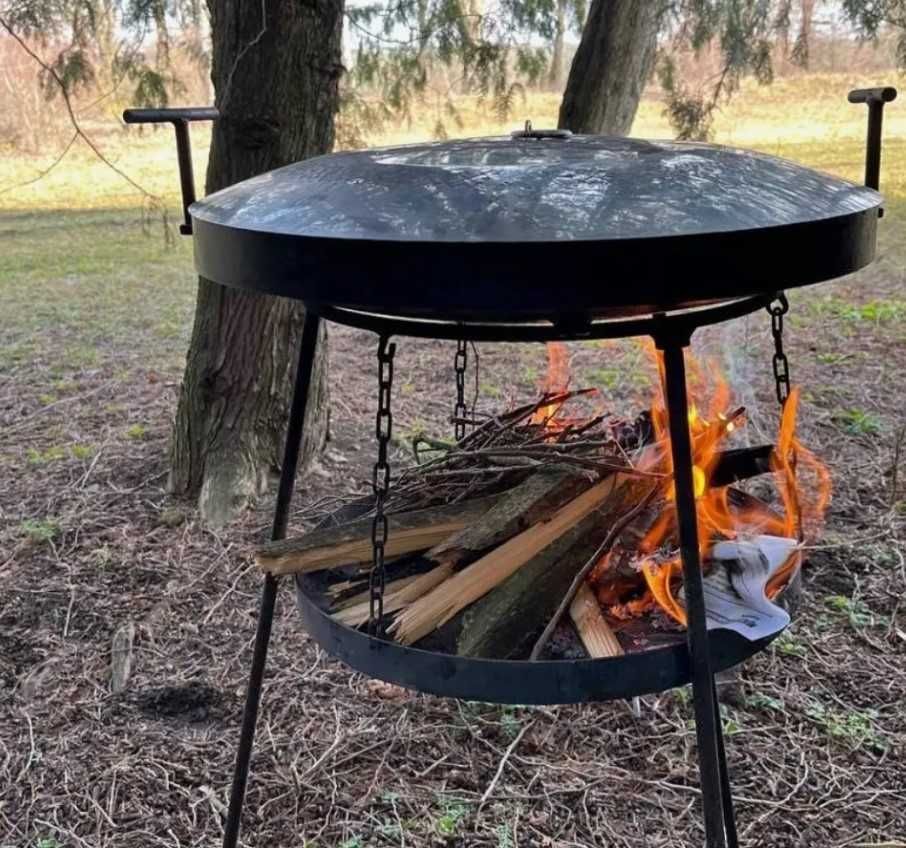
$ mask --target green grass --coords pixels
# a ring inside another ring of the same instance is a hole
[[[849,434],[855,436],[876,436],[881,432],[882,426],[881,420],[875,413],[859,408],[852,408],[835,414],[834,419]]]
[[[468,809],[463,803],[448,799],[440,798],[441,809],[440,814],[435,821],[435,829],[438,834],[442,836],[454,836],[459,829],[461,821],[465,818],[468,813]]]
[[[0,372],[18,365],[40,364],[48,368],[56,391],[43,393],[41,403],[53,403],[60,394],[77,392],[77,384],[72,372],[97,366],[104,360],[144,354],[158,356],[149,366],[177,365],[182,359],[190,325],[194,294],[190,244],[185,240],[169,245],[160,230],[144,231],[137,212],[107,210],[39,213],[29,212],[0,215],[0,312],[14,320],[4,321],[0,336]]]
[[[844,615],[852,628],[856,630],[868,627],[885,626],[890,622],[885,617],[875,614],[862,599],[849,597],[841,595],[833,595],[825,598],[825,605],[830,609]]]
[[[853,749],[864,747],[881,754],[887,747],[887,742],[874,725],[879,714],[874,710],[853,710],[845,711],[827,706],[818,701],[812,701],[806,711],[806,715],[830,736]]]
[[[20,534],[35,544],[42,544],[50,542],[60,534],[61,528],[57,520],[48,518],[49,519],[26,519],[19,524]]]

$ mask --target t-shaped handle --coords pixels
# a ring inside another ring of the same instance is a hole
[[[879,187],[882,139],[882,126],[884,105],[896,99],[898,91],[892,87],[881,87],[877,88],[852,90],[847,97],[850,103],[866,103],[869,111],[868,121],[865,176],[865,184],[876,191]]]
[[[184,217],[184,221],[179,228],[181,234],[188,235],[193,233],[191,218],[187,208],[196,200],[190,137],[187,124],[194,121],[213,121],[219,117],[218,109],[211,107],[190,107],[186,108],[146,108],[126,109],[123,114],[123,119],[126,124],[171,123],[175,131]]]

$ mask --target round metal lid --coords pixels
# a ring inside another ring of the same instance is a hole
[[[854,271],[873,259],[879,194],[869,189],[771,156],[714,145],[572,135],[566,138],[486,138],[342,153],[314,158],[244,181],[195,203],[190,209],[195,227],[196,266],[202,275],[219,282],[336,306],[413,316],[493,320],[622,315],[697,304],[815,282]]]

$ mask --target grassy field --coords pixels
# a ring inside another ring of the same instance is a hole
[[[189,240],[167,238],[160,216],[108,168],[76,149],[46,176],[24,187],[55,158],[0,160],[0,541],[0,848],[158,848],[218,842],[260,586],[249,557],[268,525],[268,501],[219,534],[198,525],[192,506],[165,493],[167,438],[192,317],[194,287]],[[825,534],[812,552],[801,613],[787,635],[747,666],[723,708],[743,844],[749,848],[901,846],[906,844],[906,625],[902,607],[906,567],[906,106],[897,101],[888,110],[882,189],[888,197],[879,261],[861,274],[792,295],[788,345],[795,381],[805,386],[804,436],[832,467],[835,491]],[[404,694],[352,675],[311,645],[288,598],[281,599],[246,820],[245,844],[341,848],[426,846],[678,848],[702,842],[687,691],[646,698],[639,718],[620,704],[583,708],[503,708]],[[862,171],[866,109],[845,102],[848,89],[896,80],[838,75],[781,80],[769,89],[748,85],[716,121],[717,141],[756,148],[858,180]],[[331,335],[333,443],[302,485],[293,527],[318,518],[329,495],[364,489],[372,456],[373,346],[363,334],[339,329]],[[400,346],[396,425],[400,446],[414,431],[447,429],[451,351],[444,345],[408,341]],[[699,341],[724,357],[761,427],[774,426],[767,320],[754,316]],[[110,132],[98,135],[109,156],[177,216],[177,179],[171,132]],[[601,385],[617,404],[636,405],[651,373],[634,345],[571,345],[574,385]],[[533,396],[545,362],[542,349],[482,345],[480,388],[487,409]],[[461,101],[462,136],[505,132],[530,118],[536,126],[553,125],[558,100],[546,94],[530,96],[508,123],[494,123],[477,101]],[[135,628],[135,671],[127,692],[109,692],[109,656],[113,632]],[[660,104],[646,99],[633,131],[638,136],[670,137]],[[435,119],[428,112],[424,123],[372,141],[387,144],[422,140]],[[207,136],[194,130],[197,173],[203,174]],[[500,767],[494,792],[480,803]]]

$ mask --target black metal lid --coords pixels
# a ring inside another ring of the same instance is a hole
[[[814,282],[850,272],[872,260],[879,194],[869,189],[772,156],[713,145],[588,136],[475,139],[334,154],[306,160],[243,182],[208,197],[190,207],[196,230],[196,261],[200,273],[219,282],[343,306],[404,314],[511,320],[518,317],[553,317],[554,313],[619,314],[689,304]],[[440,289],[454,286],[455,298]]]

